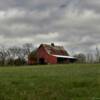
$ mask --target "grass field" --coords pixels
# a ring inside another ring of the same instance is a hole
[[[40,65],[16,67],[0,67],[0,100],[100,100],[100,65],[98,64],[70,64],[66,65]]]

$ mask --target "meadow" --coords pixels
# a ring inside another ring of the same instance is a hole
[[[0,67],[0,100],[100,100],[100,64],[67,64],[63,65],[41,65],[25,66],[15,67],[17,66],[9,67]]]

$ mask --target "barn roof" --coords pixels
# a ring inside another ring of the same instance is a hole
[[[69,56],[68,52],[65,50],[63,46],[56,46],[53,44],[50,45],[46,44],[42,44],[43,48],[44,47],[48,54],[55,55],[56,55]]]
[[[66,58],[73,59],[77,59],[75,57],[69,56],[57,55],[51,55],[59,58]]]

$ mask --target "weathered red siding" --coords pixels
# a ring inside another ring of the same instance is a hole
[[[28,56],[28,60],[27,64],[32,65],[37,63],[37,61],[38,60],[34,59],[34,57],[30,57],[30,55]]]
[[[57,63],[57,58],[53,56],[48,54],[43,46],[40,46],[38,50],[37,51],[37,59],[42,58],[44,58],[46,63],[55,64]]]

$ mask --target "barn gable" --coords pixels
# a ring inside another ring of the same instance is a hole
[[[68,52],[65,50],[63,46],[56,46],[53,44],[49,45],[47,44],[43,44],[40,46],[43,46],[48,54],[54,55],[58,55],[69,56]]]

